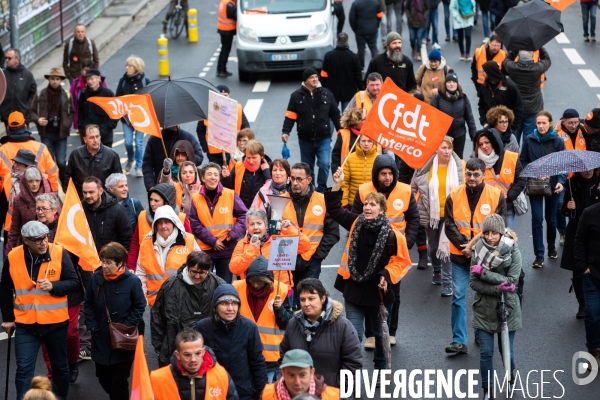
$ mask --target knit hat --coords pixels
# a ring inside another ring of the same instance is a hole
[[[304,70],[303,75],[303,82],[304,82],[310,77],[314,75],[317,75],[318,77],[318,73],[315,69],[311,68],[308,68]]]
[[[437,61],[441,62],[441,52],[437,49],[432,49],[429,54],[427,58],[431,61]]]
[[[445,82],[453,81],[457,83],[458,85],[458,79],[457,75],[453,69],[451,69],[447,71],[447,74],[445,78]]]
[[[503,80],[504,76],[500,70],[498,63],[494,61],[488,61],[482,65],[482,68],[486,74],[488,78],[487,78],[491,83],[495,84]]]
[[[587,115],[585,120],[585,124],[590,127],[598,129],[599,127],[600,129],[600,108],[593,108]]]
[[[579,118],[579,116],[578,112],[574,109],[570,108],[571,109],[566,109],[563,113],[562,119]]]
[[[394,31],[387,33],[386,42],[386,47],[390,45],[393,41],[398,40],[402,41],[402,38],[400,34]]]
[[[519,61],[532,61],[533,57],[533,53],[532,51],[522,50],[520,51],[519,52]]]
[[[489,215],[484,219],[482,231],[483,233],[488,232],[493,232],[500,233],[502,236],[505,232],[505,223],[503,217],[498,214],[493,213]]]
[[[18,111],[13,111],[13,112],[9,114],[8,122],[8,126],[11,128],[17,128],[23,126],[25,123],[25,119],[22,113]]]

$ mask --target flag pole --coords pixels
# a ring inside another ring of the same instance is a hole
[[[160,137],[163,149],[165,153],[166,158],[169,158],[168,152],[167,152],[163,137],[162,138],[162,134]]]
[[[354,143],[350,149],[348,155],[344,161],[340,166],[340,168],[344,168],[343,167],[348,159],[349,155],[352,153],[360,139],[361,135],[358,135]]]

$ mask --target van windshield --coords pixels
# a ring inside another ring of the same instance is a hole
[[[321,11],[325,9],[328,0],[243,0],[241,3],[241,11],[246,14],[272,14],[293,13],[297,13]]]

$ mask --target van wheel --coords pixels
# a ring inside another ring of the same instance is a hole
[[[245,71],[241,70],[238,66],[238,70],[239,80],[243,82],[251,82],[255,80],[256,76],[256,74],[248,71]]]

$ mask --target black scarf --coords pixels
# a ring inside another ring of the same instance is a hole
[[[352,278],[356,282],[361,283],[367,281],[373,274],[378,264],[388,239],[390,230],[390,224],[384,213],[378,215],[375,219],[370,220],[366,220],[363,213],[359,216],[355,223],[351,238],[348,259],[348,265]],[[368,264],[363,274],[360,274],[356,268],[356,261],[358,257],[357,252],[357,244],[359,240],[359,236],[360,232],[363,228],[373,230],[380,228],[380,230]]]
[[[288,181],[285,182],[281,184],[279,184],[275,183],[272,179],[271,184],[271,191],[273,195],[281,195],[287,193],[287,187]]]
[[[50,85],[47,87],[48,101],[48,117],[50,118],[54,117],[59,116],[60,110],[60,94],[63,88],[59,87],[55,89]]]

